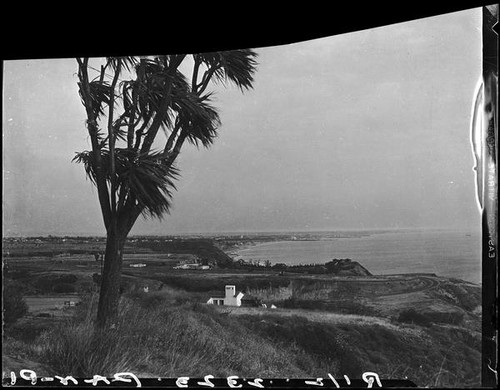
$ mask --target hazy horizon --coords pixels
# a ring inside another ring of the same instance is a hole
[[[481,220],[476,198],[473,154],[470,143],[470,124],[473,98],[481,72],[481,7],[468,10],[372,29],[280,46],[256,48],[258,65],[253,89],[242,94],[235,88],[216,87],[215,106],[219,109],[222,123],[218,137],[211,149],[184,148],[177,164],[181,173],[170,214],[162,222],[139,219],[129,236],[198,234],[409,229],[443,229],[480,231]],[[85,112],[78,95],[75,59],[35,59],[4,61],[3,102],[3,231],[4,237],[61,235],[104,236],[105,232],[95,189],[86,178],[83,167],[70,162],[75,153],[90,148],[85,122]]]
[[[218,235],[225,235],[229,236],[236,235],[277,235],[300,234],[344,233],[355,232],[379,233],[380,232],[395,232],[436,231],[453,232],[468,233],[475,233],[479,234],[481,230],[474,227],[470,228],[428,227],[412,227],[408,228],[402,227],[396,228],[348,228],[299,230],[277,230],[271,231],[251,230],[229,231],[221,231],[205,232],[201,231],[181,232],[145,234],[130,234],[127,238],[140,237],[160,237],[183,236],[204,236],[208,237]],[[61,232],[50,233],[35,235],[4,235],[5,238],[20,238],[53,237],[106,237],[106,234],[96,234],[89,232],[74,233],[68,234]]]

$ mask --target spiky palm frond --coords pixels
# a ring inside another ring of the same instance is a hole
[[[256,70],[257,63],[255,59],[257,55],[255,52],[249,49],[239,50],[223,52],[221,56],[221,60],[222,66],[225,71],[225,78],[237,85],[241,90],[246,89],[246,90],[251,89],[254,80],[253,76]]]
[[[87,177],[92,183],[92,184],[97,185],[97,173],[96,169],[94,162],[94,153],[91,151],[84,151],[82,152],[77,152],[75,156],[72,160],[72,162],[83,164]]]
[[[177,89],[184,89],[187,82],[183,74],[177,71],[172,74],[163,62],[145,59],[143,65],[144,67],[142,80],[136,82],[136,90],[138,98],[137,107],[137,112],[142,118],[146,120],[151,118],[159,112],[163,112],[164,108],[161,106],[169,96]],[[174,116],[171,110],[167,110],[167,114],[162,117],[162,126],[167,128],[171,126],[174,118]]]
[[[165,163],[165,158],[163,154],[159,152],[133,156],[129,150],[125,149],[118,149],[116,154],[117,156],[117,168],[116,170],[118,178],[117,183],[120,191],[125,191],[136,200],[142,211],[143,216],[161,219],[164,214],[168,214],[170,209],[173,190],[176,190],[175,183],[179,175],[178,170],[174,167]]]
[[[173,97],[172,107],[178,114],[178,119],[184,132],[187,136],[188,141],[197,146],[201,143],[205,147],[209,147],[217,136],[217,130],[220,125],[220,118],[216,109],[208,103],[210,103],[209,95],[201,98],[189,91],[178,92]]]
[[[122,123],[118,123],[116,120],[113,127],[113,131],[115,142],[117,138],[118,139],[124,141],[127,139],[127,134],[128,136],[127,130],[126,130],[121,127]]]
[[[163,153],[156,152],[145,154],[137,154],[133,150],[116,148],[115,153],[116,184],[118,191],[123,192],[129,197],[135,200],[142,211],[144,217],[155,217],[161,219],[163,215],[169,213],[173,191],[176,190],[175,183],[179,175],[177,168],[165,163],[166,159]],[[72,161],[83,164],[87,175],[93,184],[96,185],[97,174],[92,151],[85,151],[77,154]],[[109,151],[104,148],[101,152],[104,174],[109,183],[111,179],[109,159]]]
[[[117,69],[124,69],[128,71],[131,71],[137,65],[138,61],[139,60],[135,57],[131,56],[125,56],[121,57],[107,57],[107,63],[112,67],[113,71],[117,71]]]
[[[111,99],[111,87],[106,81],[94,80],[90,82],[89,81],[88,85],[90,96],[90,107],[92,111],[95,119],[104,113],[103,104],[109,104]],[[85,100],[82,93],[80,84],[80,89],[79,93],[81,98],[85,107]]]
[[[217,81],[224,82],[228,81],[233,83],[243,91],[252,88],[253,80],[254,82],[253,76],[256,70],[257,63],[256,59],[257,53],[250,49],[243,49],[241,50],[236,50],[216,52],[204,53],[197,55],[200,60],[210,69],[211,68],[215,70],[214,75]]]

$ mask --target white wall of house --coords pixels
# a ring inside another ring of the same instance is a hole
[[[224,305],[225,303],[225,299],[223,298],[215,298],[211,297],[207,302],[207,304],[220,305]]]
[[[225,288],[225,300],[224,304],[226,305],[233,306],[241,306],[241,300],[244,295],[244,294],[240,292],[236,295],[236,287],[233,285],[226,285]]]
[[[221,305],[234,306],[241,306],[241,300],[244,295],[241,291],[236,295],[236,287],[233,285],[226,285],[225,288],[225,298],[217,298],[211,297],[207,302],[207,304]]]

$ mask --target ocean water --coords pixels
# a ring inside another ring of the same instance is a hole
[[[481,280],[481,235],[479,231],[474,232],[431,230],[406,230],[371,234],[366,236],[347,238],[331,238],[314,241],[278,241],[259,244],[252,247],[235,251],[245,260],[269,260],[273,263],[297,264],[324,263],[333,259],[349,258],[360,263],[373,274],[389,274],[423,272],[428,273],[434,273],[440,276],[457,278],[480,284]]]

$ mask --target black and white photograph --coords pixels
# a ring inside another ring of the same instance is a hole
[[[471,8],[360,30],[280,44],[237,47],[222,50],[134,52],[129,55],[14,58],[3,61],[2,384],[8,386],[56,383],[69,386],[143,385],[155,381],[168,387],[271,388],[279,381],[306,387],[383,387],[392,385],[444,388],[482,387],[496,377],[496,360],[485,356],[490,344],[485,344],[484,262],[488,255],[496,268],[496,185],[497,67],[485,64],[485,21],[498,20],[498,6]]]

